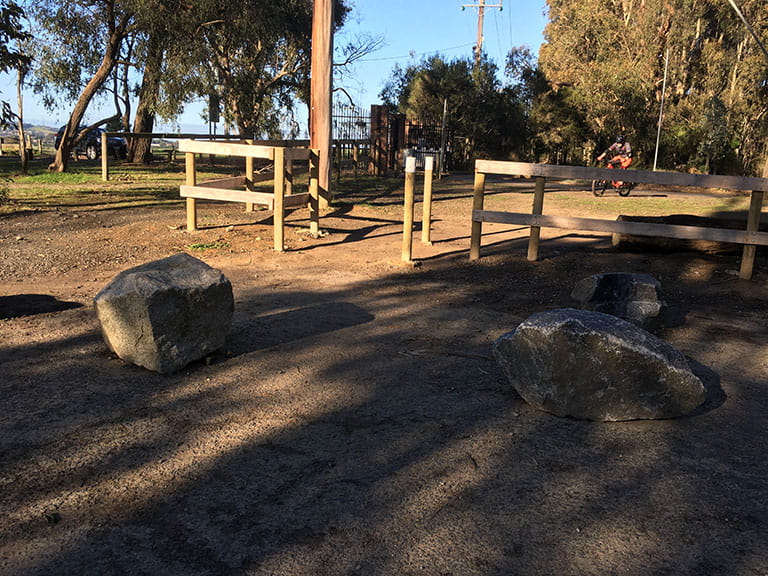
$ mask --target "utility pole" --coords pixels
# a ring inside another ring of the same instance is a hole
[[[653,171],[657,171],[657,165],[661,133],[666,90],[668,72],[669,56],[669,47],[667,47],[665,55],[665,63],[662,88],[659,117],[657,131],[656,145],[654,158]]]
[[[333,32],[334,4],[333,0],[314,0],[313,11],[311,66],[310,125],[310,147],[319,150],[319,186],[321,198],[320,205],[325,209],[331,201],[331,129]]]
[[[462,5],[462,11],[466,8],[478,8],[477,42],[474,48],[475,58],[475,66],[478,66],[481,60],[482,54],[482,49],[484,37],[483,31],[484,25],[485,8],[499,8],[499,11],[503,9],[502,0],[499,0],[499,4],[486,4],[486,0],[478,0],[478,3],[474,4],[466,4]]]

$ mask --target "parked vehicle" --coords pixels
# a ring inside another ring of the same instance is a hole
[[[103,128],[93,128],[87,134],[71,152],[74,157],[84,156],[90,160],[94,160],[99,158],[101,154],[101,138],[103,133],[106,132]],[[127,156],[127,144],[125,139],[121,137],[109,136],[107,144],[111,155],[116,159],[125,159]],[[55,137],[55,146],[58,150],[65,127],[63,125],[58,131]],[[81,132],[85,127],[80,127]]]

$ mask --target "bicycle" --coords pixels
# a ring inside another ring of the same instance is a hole
[[[617,191],[620,196],[625,197],[629,195],[632,190],[636,185],[635,183],[615,180],[592,180],[592,192],[594,196],[599,197],[603,196],[606,190],[609,186]],[[617,156],[607,162],[605,167],[609,169],[626,169],[631,163],[631,158],[624,158]]]

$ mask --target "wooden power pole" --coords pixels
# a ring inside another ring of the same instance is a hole
[[[474,4],[463,4],[462,9],[469,7],[478,9],[477,40],[474,48],[475,58],[475,66],[479,65],[482,55],[482,49],[484,38],[484,22],[485,8],[496,8],[503,9],[502,0],[499,0],[499,4],[486,4],[486,0],[478,0],[478,3]]]
[[[314,0],[313,9],[310,100],[310,147],[319,150],[319,188],[321,207],[326,208],[331,200],[331,138],[333,30],[334,0]]]

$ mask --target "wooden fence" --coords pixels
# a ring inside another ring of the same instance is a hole
[[[253,210],[253,205],[262,205],[273,211],[274,246],[275,251],[284,251],[284,232],[285,208],[292,206],[310,206],[310,232],[317,237],[319,233],[319,220],[318,151],[305,148],[257,145],[248,142],[236,143],[194,140],[181,140],[178,150],[185,153],[186,167],[186,184],[180,187],[180,195],[186,198],[187,228],[190,232],[197,229],[197,199],[245,203],[247,211]],[[246,169],[244,176],[212,180],[197,184],[195,154],[212,154],[245,158]],[[305,193],[293,193],[293,161],[307,161],[309,169],[309,190]],[[253,161],[257,158],[274,162],[274,173],[255,175]],[[253,183],[274,179],[273,193],[261,192],[254,189]]]
[[[102,180],[107,181],[110,179],[108,145],[108,139],[111,137],[119,137],[127,139],[161,139],[166,140],[201,139],[205,138],[211,141],[237,141],[242,142],[247,140],[245,137],[238,135],[216,135],[208,136],[200,134],[191,133],[187,134],[181,133],[177,133],[103,132],[101,136],[101,154]],[[284,140],[279,141],[275,140],[248,140],[265,146],[305,147],[309,145],[309,140],[292,140],[288,141]],[[173,155],[169,155],[168,161],[173,160]]]
[[[528,261],[538,260],[540,232],[541,227],[685,239],[693,239],[734,243],[744,245],[740,273],[742,279],[751,279],[757,245],[768,246],[768,233],[759,231],[764,195],[768,188],[768,178],[743,177],[689,174],[632,170],[621,171],[620,177],[622,181],[678,187],[688,187],[751,192],[751,201],[745,231],[710,227],[686,226],[562,216],[547,216],[542,213],[546,179],[601,180],[617,179],[617,170],[569,166],[559,166],[497,161],[477,160],[475,170],[470,259],[477,260],[480,255],[483,222],[489,222],[531,226],[528,250]],[[487,174],[529,177],[536,179],[532,213],[528,214],[483,210],[485,182]]]

